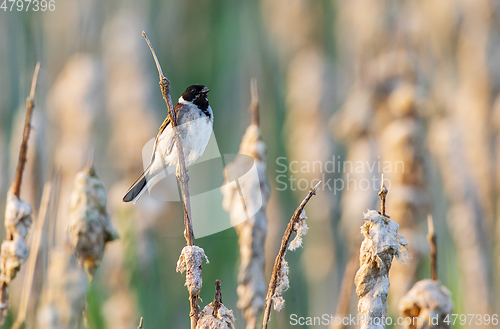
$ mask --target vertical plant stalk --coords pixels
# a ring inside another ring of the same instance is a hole
[[[216,280],[215,283],[216,288],[216,292],[214,298],[213,304],[214,306],[212,314],[215,316],[216,316],[218,312],[222,305],[222,299],[221,286],[221,282],[220,280]]]
[[[381,182],[381,188],[378,194],[380,198],[381,202],[381,214],[384,216],[386,216],[386,197],[388,193],[388,191],[385,185],[384,180],[384,175],[382,175]],[[388,215],[387,217],[389,217]]]
[[[28,141],[31,129],[31,120],[34,107],[34,101],[38,77],[40,66],[40,62],[38,62],[33,75],[30,93],[29,97],[27,98],[26,105],[27,109],[24,129],[23,134],[23,139],[20,148],[18,163],[16,171],[15,179],[11,188],[13,195],[18,202],[20,202],[20,194],[23,174],[27,158]],[[3,324],[8,310],[9,291],[9,283],[15,276],[15,271],[12,276],[7,278],[7,274],[3,272],[0,278],[0,324]],[[3,245],[6,241],[11,243],[14,239],[14,235],[9,228],[7,231],[7,235]],[[7,265],[7,258],[3,258],[4,254],[3,252],[1,261],[3,270],[5,271]],[[9,199],[6,203],[8,208]],[[16,216],[20,215],[16,211]],[[8,226],[6,222],[6,228]],[[7,220],[7,215],[5,219]]]
[[[422,329],[426,328],[439,329],[450,329],[449,317],[453,307],[450,291],[438,281],[437,268],[437,263],[436,236],[434,230],[433,216],[429,214],[427,218],[428,224],[428,239],[430,244],[431,262],[431,279],[426,279],[416,282],[414,286],[399,300],[398,308],[402,317],[411,318],[413,319],[412,323],[404,323],[404,329]]]
[[[193,246],[193,231],[191,219],[191,211],[189,189],[188,184],[189,178],[186,167],[185,162],[182,142],[176,128],[178,126],[170,91],[171,82],[163,75],[162,69],[152,45],[144,30],[142,34],[145,39],[151,51],[159,73],[160,82],[159,83],[163,97],[166,103],[168,110],[174,135],[174,141],[177,149],[178,163],[176,174],[177,178],[180,183],[184,206],[185,237],[188,246]]]
[[[139,327],[138,325],[137,329],[143,329],[143,317],[140,318]]]
[[[270,317],[271,306],[273,298],[272,298],[275,293],[278,283],[278,278],[281,271],[282,265],[284,262],[284,258],[292,233],[296,231],[295,223],[298,222],[304,209],[304,208],[309,201],[316,193],[317,189],[321,182],[320,180],[315,187],[311,188],[309,192],[297,208],[288,224],[283,237],[282,240],[279,252],[276,258],[266,298],[266,303],[264,311],[264,316],[263,320],[262,329],[267,329],[267,327]]]
[[[257,80],[256,78],[252,78],[250,82],[251,82],[251,98],[250,109],[252,117],[252,124],[257,125],[255,126],[260,126],[260,115],[259,110],[260,106],[259,99],[257,84]]]
[[[20,198],[20,194],[23,175],[24,170],[27,159],[27,155],[28,141],[31,129],[31,123],[32,113],[35,105],[34,102],[36,88],[40,66],[40,62],[38,62],[33,75],[31,87],[30,94],[26,101],[26,107],[27,109],[22,142],[20,149],[19,157],[16,172],[15,180],[12,187],[14,195],[19,199]]]
[[[176,175],[180,185],[183,199],[184,209],[184,222],[185,228],[184,235],[186,240],[187,246],[193,246],[193,230],[191,218],[191,209],[188,183],[189,179],[185,163],[183,145],[177,130],[177,120],[170,92],[171,83],[164,75],[153,47],[144,30],[142,34],[145,39],[151,51],[158,70],[160,82],[159,83],[163,97],[166,103],[168,110],[174,135],[174,140],[177,152],[178,159],[178,163],[176,171]],[[190,305],[191,309],[190,313],[191,323],[191,328],[195,329],[200,309],[198,302],[199,295],[190,294]]]
[[[431,279],[435,281],[439,280],[438,279],[438,275],[437,252],[437,238],[435,233],[433,219],[432,215],[429,214],[427,218],[428,224],[428,233],[427,238],[430,244],[431,266]]]
[[[256,78],[251,78],[251,100],[249,109],[252,117],[252,121],[242,138],[237,159],[225,165],[225,184],[220,188],[223,196],[223,209],[229,213],[231,222],[235,228],[238,238],[240,261],[237,280],[238,284],[237,290],[238,300],[236,306],[243,311],[243,317],[246,322],[246,329],[255,329],[260,327],[260,317],[264,309],[268,283],[265,277],[265,249],[268,226],[267,208],[270,195],[269,183],[267,179],[266,146],[262,139],[259,124],[259,105]],[[250,158],[257,173],[257,178],[253,175],[244,175],[248,167],[243,163]],[[246,157],[238,157],[243,154]]]
[[[216,289],[214,301],[205,306],[203,310],[200,314],[200,318],[196,329],[207,329],[211,328],[224,329],[234,329],[234,325],[235,319],[232,310],[227,309],[227,308],[222,302],[221,281],[217,279],[215,283]]]

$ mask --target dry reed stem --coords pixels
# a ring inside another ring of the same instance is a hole
[[[137,329],[143,329],[143,317],[140,318],[139,327],[138,325]]]
[[[250,109],[252,116],[252,124],[257,125],[255,126],[260,126],[260,118],[259,107],[260,107],[258,91],[257,84],[257,79],[252,77],[251,82],[251,100]]]
[[[6,230],[7,234],[6,239],[2,244],[2,249],[1,264],[2,272],[0,278],[0,326],[4,323],[8,311],[9,287],[10,281],[15,278],[17,272],[23,260],[27,258],[29,254],[27,247],[23,246],[25,237],[31,223],[29,216],[31,212],[19,215],[19,209],[16,205],[21,205],[20,196],[21,186],[24,169],[27,159],[27,153],[28,141],[31,129],[31,119],[34,106],[34,100],[40,65],[39,61],[35,68],[32,80],[30,94],[26,101],[26,105],[27,109],[22,142],[20,148],[18,163],[16,171],[15,179],[11,188],[11,192],[13,197],[11,201],[7,201],[5,221],[7,221],[9,216],[7,213],[10,203],[15,207],[10,210],[16,211],[13,214],[15,223],[6,224]],[[18,236],[19,240],[14,247],[13,254],[9,255],[8,244],[13,244],[17,230],[17,225],[22,223],[20,222],[25,222],[26,226],[26,231]],[[17,257],[16,265],[6,273],[8,265],[8,258]],[[18,247],[25,250],[22,255],[16,251]],[[25,205],[29,208],[28,204]]]
[[[176,175],[180,185],[183,199],[184,209],[184,220],[185,228],[184,235],[186,239],[187,246],[194,246],[193,239],[193,228],[191,218],[191,207],[190,202],[189,187],[188,183],[189,179],[187,172],[184,156],[184,150],[181,139],[176,128],[177,126],[177,118],[175,114],[174,108],[170,91],[170,81],[165,77],[153,47],[144,30],[142,34],[146,41],[151,51],[158,70],[160,82],[159,84],[168,109],[168,114],[170,117],[178,159],[178,163],[176,171]],[[190,313],[191,321],[191,328],[195,329],[200,308],[198,304],[198,295],[190,295],[190,305],[191,309]]]
[[[234,329],[234,324],[235,318],[234,318],[232,310],[228,310],[222,303],[221,281],[217,279],[215,283],[216,287],[216,291],[214,301],[206,306],[200,314],[200,317],[196,329]]]
[[[287,264],[284,258],[292,232],[296,232],[297,228],[295,224],[300,220],[303,213],[304,208],[309,201],[316,193],[317,189],[321,182],[320,180],[309,192],[298,207],[291,218],[290,222],[288,224],[283,237],[282,240],[279,252],[276,258],[266,298],[266,302],[263,321],[262,328],[266,329],[270,318],[271,305],[278,285],[278,279],[282,270],[282,267],[287,265]]]
[[[193,245],[193,231],[191,217],[191,210],[189,190],[188,182],[189,178],[186,167],[185,162],[182,142],[177,130],[177,118],[175,113],[170,91],[171,82],[163,75],[162,69],[152,45],[144,30],[142,34],[145,39],[151,51],[158,70],[160,82],[159,84],[168,109],[168,114],[170,117],[172,127],[174,134],[174,138],[178,159],[179,161],[176,172],[177,178],[180,184],[183,198],[185,217],[185,236],[188,247]]]
[[[386,208],[385,210],[386,204],[386,198],[388,191],[385,185],[384,179],[384,175],[382,175],[381,182],[381,189],[378,194],[380,198],[381,202],[381,214],[384,216],[386,216]],[[387,217],[389,217],[388,215]]]
[[[27,154],[28,140],[30,135],[31,127],[31,120],[32,114],[34,107],[34,100],[36,88],[40,66],[40,62],[38,62],[33,75],[31,87],[30,94],[26,101],[26,105],[27,109],[22,142],[20,149],[19,156],[18,164],[17,166],[15,180],[13,184],[13,192],[15,196],[19,199],[23,174],[25,165],[27,160]]]
[[[429,214],[427,218],[428,222],[428,239],[430,244],[431,254],[431,280],[427,279],[417,282],[399,302],[399,310],[402,316],[414,319],[418,318],[420,319],[409,324],[405,323],[405,328],[410,329],[450,329],[449,321],[444,321],[447,316],[451,313],[452,307],[451,294],[448,289],[439,282],[437,278],[437,252],[436,247],[437,239],[434,230],[433,216]]]
[[[261,137],[259,122],[259,105],[256,80],[252,77],[251,84],[251,98],[250,109],[252,117],[252,122],[246,130],[241,142],[238,154],[250,156],[257,171],[258,180],[251,176],[245,174],[247,167],[241,164],[245,158],[238,158],[225,166],[225,184],[220,188],[223,195],[223,207],[229,214],[238,235],[240,254],[240,263],[238,275],[238,285],[237,290],[238,298],[237,307],[243,310],[243,316],[246,321],[246,329],[256,329],[259,323],[258,319],[264,308],[266,292],[265,267],[265,245],[268,225],[267,208],[270,195],[270,190],[267,178],[266,146]],[[234,177],[241,177],[230,184]],[[252,214],[248,213],[248,208],[252,209]]]
[[[431,266],[431,279],[435,281],[438,280],[438,275],[437,252],[437,238],[434,229],[434,224],[432,215],[429,214],[427,218],[428,224],[428,233],[427,237],[430,244]]]

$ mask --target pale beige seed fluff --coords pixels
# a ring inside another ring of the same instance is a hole
[[[80,263],[85,269],[91,278],[92,278],[102,259],[104,252],[105,244],[118,238],[118,236],[109,217],[106,206],[107,202],[107,196],[103,184],[96,174],[93,166],[90,166],[76,175],[75,182],[75,186],[70,198],[70,214],[68,231],[70,243],[74,250]]]
[[[403,264],[408,260],[407,249],[407,244],[402,235],[398,234],[399,225],[393,221],[374,210],[370,210],[365,213],[363,218],[365,222],[361,227],[361,231],[364,237],[360,250],[360,268],[356,274],[355,278],[356,292],[359,298],[358,307],[358,311],[363,317],[360,328],[363,329],[380,329],[385,328],[383,320],[386,316],[387,312],[387,295],[389,291],[389,281],[388,274],[394,257]]]
[[[77,259],[69,246],[64,246],[51,251],[49,261],[49,265],[47,273],[47,281],[44,287],[37,313],[37,320],[38,328],[51,329],[77,328],[82,318],[82,312],[85,307],[85,295],[88,283],[87,275],[81,270]]]
[[[276,288],[272,297],[274,308],[275,311],[280,311],[284,308],[285,304],[285,300],[283,297],[283,293],[290,287],[289,282],[289,277],[288,279],[289,271],[288,263],[283,256],[280,269],[278,273],[277,283]]]
[[[263,311],[265,305],[266,285],[264,276],[265,260],[265,243],[268,229],[267,208],[270,192],[269,185],[266,175],[267,168],[266,159],[266,146],[261,139],[259,127],[255,124],[251,124],[244,135],[238,152],[252,157],[258,174],[258,181],[240,171],[244,166],[238,166],[238,160],[227,165],[226,170],[238,178],[239,187],[250,197],[244,199],[248,208],[254,208],[248,202],[261,202],[262,205],[255,215],[248,218],[239,193],[236,184],[224,184],[221,189],[223,196],[223,208],[230,213],[231,223],[239,223],[235,228],[239,238],[240,254],[241,263],[239,268],[237,293],[239,298],[236,306],[241,309],[247,322],[247,328],[256,328],[258,315]]]
[[[27,259],[29,255],[29,250],[25,240],[32,222],[31,213],[31,208],[29,204],[17,198],[10,188],[7,197],[7,201],[5,213],[5,222],[6,236],[11,238],[3,241],[1,247],[0,270],[1,268],[0,281],[9,284],[15,277],[21,266]]]
[[[214,313],[214,307],[213,303],[209,303],[211,304],[206,305],[200,314],[196,327],[196,329],[234,329],[235,318],[232,310],[227,309],[224,305],[221,305],[215,316]]]
[[[203,249],[197,246],[185,246],[182,251],[177,263],[176,271],[182,273],[186,270],[186,280],[185,287],[186,285],[191,296],[197,296],[200,294],[202,285],[202,267],[203,259],[205,259],[207,264],[210,262],[205,254]]]
[[[451,313],[453,305],[450,291],[438,281],[426,279],[417,282],[412,288],[399,302],[399,309],[401,316],[411,318],[418,317],[422,320],[405,323],[404,328],[411,329],[449,329],[450,325],[443,320]]]
[[[280,311],[284,308],[285,304],[285,300],[282,294],[290,287],[289,280],[289,268],[288,263],[285,259],[286,253],[283,256],[280,269],[278,273],[276,283],[276,287],[272,296],[273,306],[275,311]],[[307,218],[304,210],[302,210],[299,216],[299,218],[294,224],[293,230],[296,232],[296,237],[288,244],[288,249],[292,251],[302,246],[302,236],[308,233],[308,227],[305,221]]]
[[[289,250],[293,251],[298,248],[303,246],[302,245],[302,236],[307,234],[308,228],[308,227],[305,220],[307,219],[305,212],[305,210],[302,210],[301,214],[299,215],[299,219],[294,224],[294,230],[296,234],[295,238],[291,241],[288,247]]]

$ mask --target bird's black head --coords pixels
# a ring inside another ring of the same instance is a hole
[[[200,84],[196,84],[190,86],[186,89],[182,95],[182,97],[185,101],[190,102],[191,102],[199,107],[201,108],[199,109],[206,110],[208,107],[208,103],[207,94],[210,90],[210,89]]]

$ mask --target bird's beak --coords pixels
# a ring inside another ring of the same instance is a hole
[[[204,87],[201,92],[206,94],[207,93],[211,90],[207,87]]]

